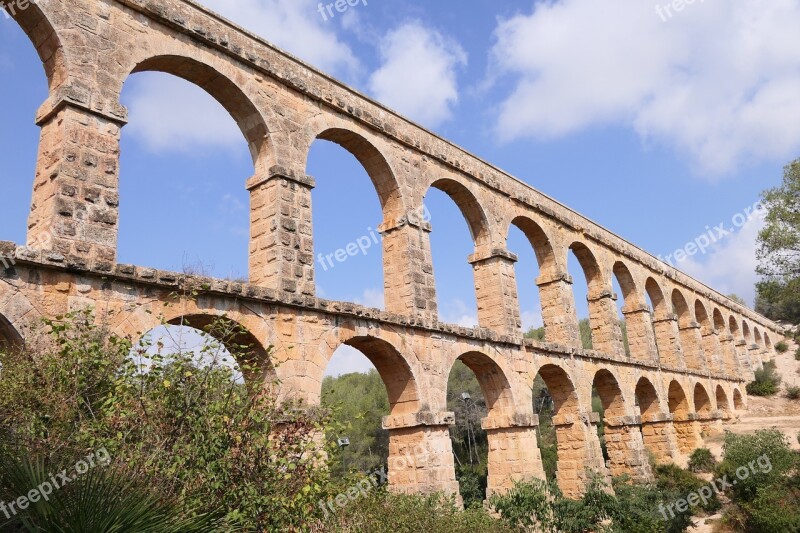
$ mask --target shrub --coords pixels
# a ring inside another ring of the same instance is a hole
[[[708,485],[706,482],[694,474],[675,465],[658,465],[655,470],[656,484],[658,489],[664,492],[675,496],[670,503],[677,501],[677,499],[684,499],[691,493],[696,493],[703,487]],[[715,512],[721,508],[721,504],[715,493],[712,497],[701,504],[700,508],[707,512],[711,513]]]
[[[775,348],[776,352],[781,354],[786,353],[789,349],[789,348],[788,344],[784,341],[779,341],[781,342],[776,343]]]
[[[207,531],[219,531],[223,524],[221,512],[199,515],[181,507],[174,498],[166,499],[154,496],[142,480],[131,480],[129,475],[103,465],[99,465],[51,493],[44,499],[40,497],[30,501],[24,514],[9,513],[11,517],[4,523],[0,517],[0,527],[5,531],[27,532],[52,531],[115,531],[129,533],[150,531],[168,533],[203,533]],[[0,497],[5,501],[13,501],[23,494],[29,494],[32,487],[44,487],[49,481],[51,472],[58,472],[65,463],[53,462],[51,458],[33,458],[24,450],[17,451],[3,450],[0,455]],[[68,457],[68,453],[61,451],[58,456]],[[81,529],[74,529],[79,523]]]
[[[789,386],[786,390],[786,397],[792,400],[796,400],[800,399],[800,386]]]
[[[435,496],[428,497],[385,493],[385,491],[376,491],[341,508],[337,508],[336,512],[327,514],[325,518],[314,523],[311,531],[330,531],[362,533],[432,532],[474,533],[478,532],[497,533],[512,532],[513,530],[501,521],[493,518],[480,506],[472,506],[461,512],[455,505],[454,501]]]
[[[735,502],[753,502],[758,496],[759,490],[767,487],[780,485],[787,480],[790,474],[797,475],[795,470],[799,465],[797,456],[791,449],[784,435],[777,429],[759,431],[752,435],[737,435],[726,433],[723,449],[724,459],[716,468],[716,475],[721,479],[724,475],[730,481],[737,481],[729,490],[731,499]]]
[[[764,363],[763,368],[755,371],[755,378],[753,382],[749,383],[746,387],[747,393],[758,396],[772,396],[778,392],[778,388],[781,382],[781,376],[776,371],[776,365],[774,361]]]
[[[795,358],[796,360],[800,361],[800,348],[798,348],[795,353]]]
[[[47,457],[55,450],[89,450],[106,447],[121,477],[145,480],[146,491],[159,502],[179,498],[178,507],[203,513],[225,508],[227,522],[251,530],[291,530],[322,514],[316,503],[334,489],[328,481],[327,466],[314,439],[328,424],[325,414],[276,404],[269,394],[256,395],[245,385],[234,380],[232,369],[220,364],[212,346],[202,349],[206,364],[198,365],[198,355],[193,352],[150,355],[150,366],[144,372],[139,359],[131,356],[132,342],[114,336],[86,310],[45,321],[24,351],[3,354],[3,378],[0,382],[0,437],[14,449],[25,449],[35,456]],[[248,347],[237,345],[242,333],[224,317],[208,327],[209,332],[237,354],[244,375],[261,371],[261,367],[245,363],[253,358]]]
[[[697,448],[691,455],[688,464],[689,470],[696,473],[699,472],[707,473],[712,471],[717,462],[710,450],[706,448]]]

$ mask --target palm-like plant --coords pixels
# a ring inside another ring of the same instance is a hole
[[[54,488],[47,498],[40,498],[23,510],[14,509],[15,513],[9,512],[10,519],[0,525],[0,530],[19,532],[96,533],[173,533],[218,531],[223,529],[221,514],[197,514],[182,508],[174,502],[160,500],[149,493],[144,483],[128,480],[121,470],[111,467],[97,467],[59,488]],[[27,457],[22,454],[0,450],[0,498],[5,502],[12,502],[50,481],[52,472],[59,471],[49,461]],[[0,520],[6,520],[6,515],[0,512]]]

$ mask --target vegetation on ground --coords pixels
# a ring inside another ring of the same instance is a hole
[[[777,373],[775,361],[770,361],[763,364],[763,367],[754,372],[754,379],[751,383],[747,384],[746,389],[749,394],[757,396],[771,396],[777,393],[779,390],[782,377]]]

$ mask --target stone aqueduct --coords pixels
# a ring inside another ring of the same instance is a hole
[[[0,252],[13,263],[0,275],[0,334],[8,343],[20,343],[32,321],[90,305],[110,319],[117,333],[134,337],[158,325],[159,314],[170,320],[225,315],[243,326],[259,346],[273,346],[281,397],[318,403],[324,370],[335,349],[344,343],[360,350],[374,363],[386,385],[392,411],[383,424],[390,434],[390,484],[401,491],[457,491],[448,426],[454,421],[446,406],[446,384],[452,366],[458,358],[476,372],[490,411],[482,423],[489,436],[489,491],[500,491],[523,477],[543,477],[530,387],[540,373],[554,398],[558,453],[558,481],[567,494],[581,493],[588,471],[648,478],[647,447],[662,461],[678,461],[747,406],[744,386],[756,367],[773,356],[773,342],[783,334],[777,325],[728,299],[517,180],[188,0],[40,0],[7,5],[38,51],[49,82],[49,96],[35,116],[41,132],[27,242],[46,242],[43,248],[0,243]],[[119,142],[127,114],[118,97],[129,74],[142,71],[163,71],[197,84],[223,105],[239,125],[251,149],[256,174],[245,184],[252,195],[248,284],[210,278],[198,298],[180,306],[166,305],[185,275],[116,263],[118,208]],[[335,142],[353,154],[369,172],[381,204],[386,312],[320,299],[315,294],[311,215],[313,179],[304,172],[311,142],[320,138]],[[414,216],[431,186],[447,193],[462,211],[474,239],[473,264],[480,326],[470,329],[439,323],[429,241],[430,225]],[[594,350],[581,349],[567,257],[573,251],[586,274]],[[522,339],[516,284],[539,285],[547,342]],[[541,272],[537,279],[515,279],[515,256],[505,249],[510,226],[521,228],[536,253]],[[591,405],[593,386],[603,399],[609,461],[603,461]],[[616,299],[623,298],[631,355],[623,349]],[[612,291],[615,276],[623,294]]]

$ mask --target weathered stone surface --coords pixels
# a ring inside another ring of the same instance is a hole
[[[559,457],[558,480],[567,495],[580,494],[591,470],[605,476],[624,473],[646,480],[650,474],[643,454],[647,447],[661,460],[678,461],[747,404],[743,384],[772,354],[780,328],[512,177],[187,0],[109,0],[101,2],[41,0],[12,15],[30,37],[46,69],[50,92],[35,118],[41,130],[26,247],[0,242],[0,342],[21,343],[31,322],[91,304],[116,333],[135,338],[166,321],[224,315],[244,326],[264,354],[272,346],[280,397],[318,404],[323,373],[334,351],[344,343],[357,348],[373,361],[386,385],[392,412],[383,422],[390,433],[390,484],[398,491],[457,493],[448,427],[454,420],[446,408],[447,377],[458,358],[478,375],[490,412],[483,424],[489,435],[489,492],[505,491],[515,480],[542,476],[531,387],[539,373],[553,396]],[[251,195],[249,284],[190,276],[117,263],[119,195],[119,141],[128,117],[119,95],[131,72],[163,71],[197,84],[223,105],[239,126],[253,156],[255,174],[245,184]],[[383,211],[375,226],[384,237],[373,245],[383,253],[386,311],[317,298],[314,275],[321,258],[314,257],[311,192],[316,182],[304,171],[310,146],[317,138],[332,141],[354,154],[370,176]],[[425,216],[423,200],[432,186],[448,194],[463,212],[474,239],[473,265],[480,327],[464,328],[439,322],[430,243],[431,222]],[[594,350],[582,350],[567,258],[574,251],[586,275]],[[547,342],[522,339],[517,283],[538,285]],[[506,239],[512,224],[523,231],[537,255],[539,278],[517,279]],[[591,401],[592,387],[599,389],[606,409],[610,463],[603,463]],[[624,351],[617,309],[622,297],[631,356]],[[174,305],[173,294],[186,286],[198,291],[198,299]],[[618,281],[623,294],[614,294],[613,279]]]

